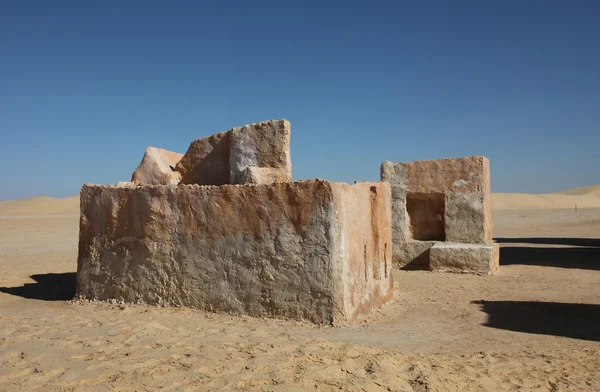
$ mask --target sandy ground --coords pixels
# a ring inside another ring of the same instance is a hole
[[[501,390],[550,391],[600,391],[600,209],[574,210],[518,210],[494,211],[494,233],[501,245],[501,271],[497,276],[485,277],[398,271],[393,272],[399,289],[395,301],[372,315],[368,320],[349,327],[317,327],[311,324],[268,319],[238,318],[220,314],[209,314],[195,310],[98,303],[77,303],[67,300],[73,296],[76,265],[78,216],[0,216],[0,391],[135,391],[254,390],[277,391],[307,390],[422,391],[497,391]]]

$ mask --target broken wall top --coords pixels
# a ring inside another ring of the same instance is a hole
[[[228,131],[215,134],[192,141],[186,153],[181,154],[153,147],[147,149],[141,163],[132,175],[132,182],[136,185],[159,185],[178,184],[219,185],[231,184],[288,182],[292,181],[292,172],[290,148],[291,128],[289,121],[282,119],[265,121],[234,128]]]
[[[457,158],[448,158],[433,160],[424,160],[409,162],[397,162],[385,161],[381,167],[381,179],[400,189],[404,190],[409,193],[460,192],[470,193],[480,190],[489,192],[490,177],[489,172],[489,160],[481,155]]]
[[[257,123],[231,129],[231,142],[230,165],[231,176],[230,180],[232,184],[239,184],[249,180],[246,174],[248,170],[268,169],[265,172],[276,173],[269,175],[274,175],[278,182],[288,182],[292,180],[290,148],[291,127],[289,121],[282,119]]]
[[[289,121],[282,119],[261,122],[234,128],[228,131],[195,140],[191,144],[188,150],[175,168],[181,175],[181,184],[217,185],[248,183],[279,182],[288,182],[292,180],[290,147],[291,127]]]
[[[181,184],[187,184],[210,185],[222,185],[230,183],[230,149],[231,131],[226,131],[192,141],[186,153],[177,164],[175,168],[181,175]]]

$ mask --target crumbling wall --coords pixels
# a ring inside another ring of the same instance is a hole
[[[234,128],[228,131],[195,140],[191,144],[187,152],[174,168],[181,173],[181,184],[215,185],[257,183],[288,182],[292,181],[290,146],[291,127],[289,121],[283,119],[266,121]]]
[[[438,242],[478,244],[492,244],[492,228],[490,174],[489,159],[479,156],[461,158],[395,163],[387,161],[381,165],[381,179],[392,184],[392,206],[393,256],[394,264],[400,268],[429,268],[430,248]]]
[[[230,183],[230,166],[231,132],[228,131],[219,133],[192,141],[187,151],[180,161],[176,165],[175,170],[179,172],[181,176],[181,184],[187,184],[210,185],[222,185]]]
[[[194,140],[184,155],[150,146],[146,151],[143,160],[132,176],[132,182],[137,185],[153,185],[186,184],[209,185],[244,184],[255,184],[292,181],[292,172],[290,148],[291,127],[289,121],[283,119],[266,121],[234,128],[230,130]]]
[[[231,184],[240,184],[249,182],[256,183],[263,181],[274,182],[288,182],[292,180],[290,145],[291,127],[289,121],[283,119],[261,122],[231,129],[231,151],[230,156]]]
[[[389,185],[382,183],[347,185],[313,180],[304,182],[255,185],[122,187],[86,185],[81,189],[81,212],[77,283],[77,291],[80,296],[104,300],[115,298],[130,302],[191,307],[240,314],[310,320],[317,323],[330,323],[353,319],[391,298],[392,284],[385,244],[392,242],[389,224]],[[360,267],[369,266],[367,280]]]

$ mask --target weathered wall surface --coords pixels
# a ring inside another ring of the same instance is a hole
[[[282,119],[257,123],[231,129],[231,152],[230,156],[231,184],[239,184],[244,183],[245,171],[249,168],[263,169],[263,172],[270,173],[276,177],[277,181],[289,183],[292,179],[292,172],[290,148],[291,127],[289,121]],[[260,181],[265,175],[254,177]]]
[[[433,271],[460,273],[473,273],[483,275],[493,274],[499,269],[499,248],[498,244],[485,245],[471,244],[445,243],[438,243],[430,249],[430,266]]]
[[[190,145],[187,152],[178,163],[175,168],[181,175],[181,184],[187,184],[210,185],[222,185],[230,183],[230,165],[231,133],[229,131],[194,140]]]
[[[373,309],[390,300],[393,294],[393,285],[391,273],[392,263],[391,200],[391,190],[388,183],[378,183],[366,182],[353,184],[334,183],[334,206],[340,227],[338,239],[339,244],[338,264],[342,266],[341,277],[335,280],[343,285],[343,293],[342,298],[347,319],[354,319],[359,316],[368,313]]]
[[[347,275],[345,245],[355,239],[341,232],[349,227],[366,238],[374,235],[369,222],[341,223],[339,215],[352,216],[349,210],[337,209],[336,199],[357,192],[363,192],[367,201],[370,195],[360,187],[343,190],[333,183],[314,180],[303,182],[248,186],[167,186],[118,188],[110,186],[87,185],[82,188],[77,288],[78,295],[105,300],[115,298],[131,302],[192,307],[255,316],[273,316],[327,323],[355,317],[361,311],[346,307],[344,287],[340,279]],[[366,289],[355,293],[355,303],[365,307]],[[380,284],[378,297],[387,298],[385,289],[390,282]],[[386,183],[378,194],[385,194]],[[374,262],[369,253],[368,263]]]
[[[407,195],[443,195],[445,212],[443,217],[445,236],[444,240],[450,242],[484,244],[492,244],[492,227],[489,161],[484,157],[477,156],[451,159],[394,163],[387,161],[381,165],[381,179],[392,185],[392,201],[394,256],[394,263],[400,267],[410,263],[432,245],[414,244],[406,207]]]
[[[166,185],[179,183],[181,174],[173,169],[184,155],[182,154],[154,147],[148,147],[140,164],[132,175],[131,181],[137,185]]]
[[[291,127],[289,121],[282,119],[266,121],[234,128],[228,131],[220,133],[193,141],[185,155],[176,166],[176,170],[181,173],[181,184],[216,185],[255,183],[289,182],[292,180],[290,147]]]
[[[436,241],[421,241],[405,240],[399,243],[394,243],[393,247],[394,251],[393,258],[396,267],[409,270],[412,269],[418,270],[429,269],[430,265],[430,248],[436,244]]]
[[[276,182],[291,182],[291,176],[287,168],[252,167],[246,167],[236,178],[236,182],[240,184],[268,184]]]

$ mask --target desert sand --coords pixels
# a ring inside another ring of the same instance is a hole
[[[570,209],[572,210],[584,208],[596,208],[600,207],[600,185],[577,188],[549,194],[529,194],[507,193],[492,193],[493,210],[529,210],[558,209]]]
[[[34,216],[49,216],[72,215],[79,215],[79,196],[73,196],[65,198],[56,198],[42,196],[20,200],[16,200],[0,201],[0,215],[17,215],[21,216],[25,215]]]
[[[73,301],[78,235],[78,197],[63,199],[38,198],[0,203],[0,391],[138,391],[253,390],[276,391],[308,390],[389,391],[596,391],[600,390],[600,186],[546,195],[494,194],[494,236],[501,245],[501,270],[496,276],[438,274],[421,271],[393,271],[397,287],[396,300],[355,325],[343,327],[318,327],[311,324],[270,319],[241,318],[186,309]]]

